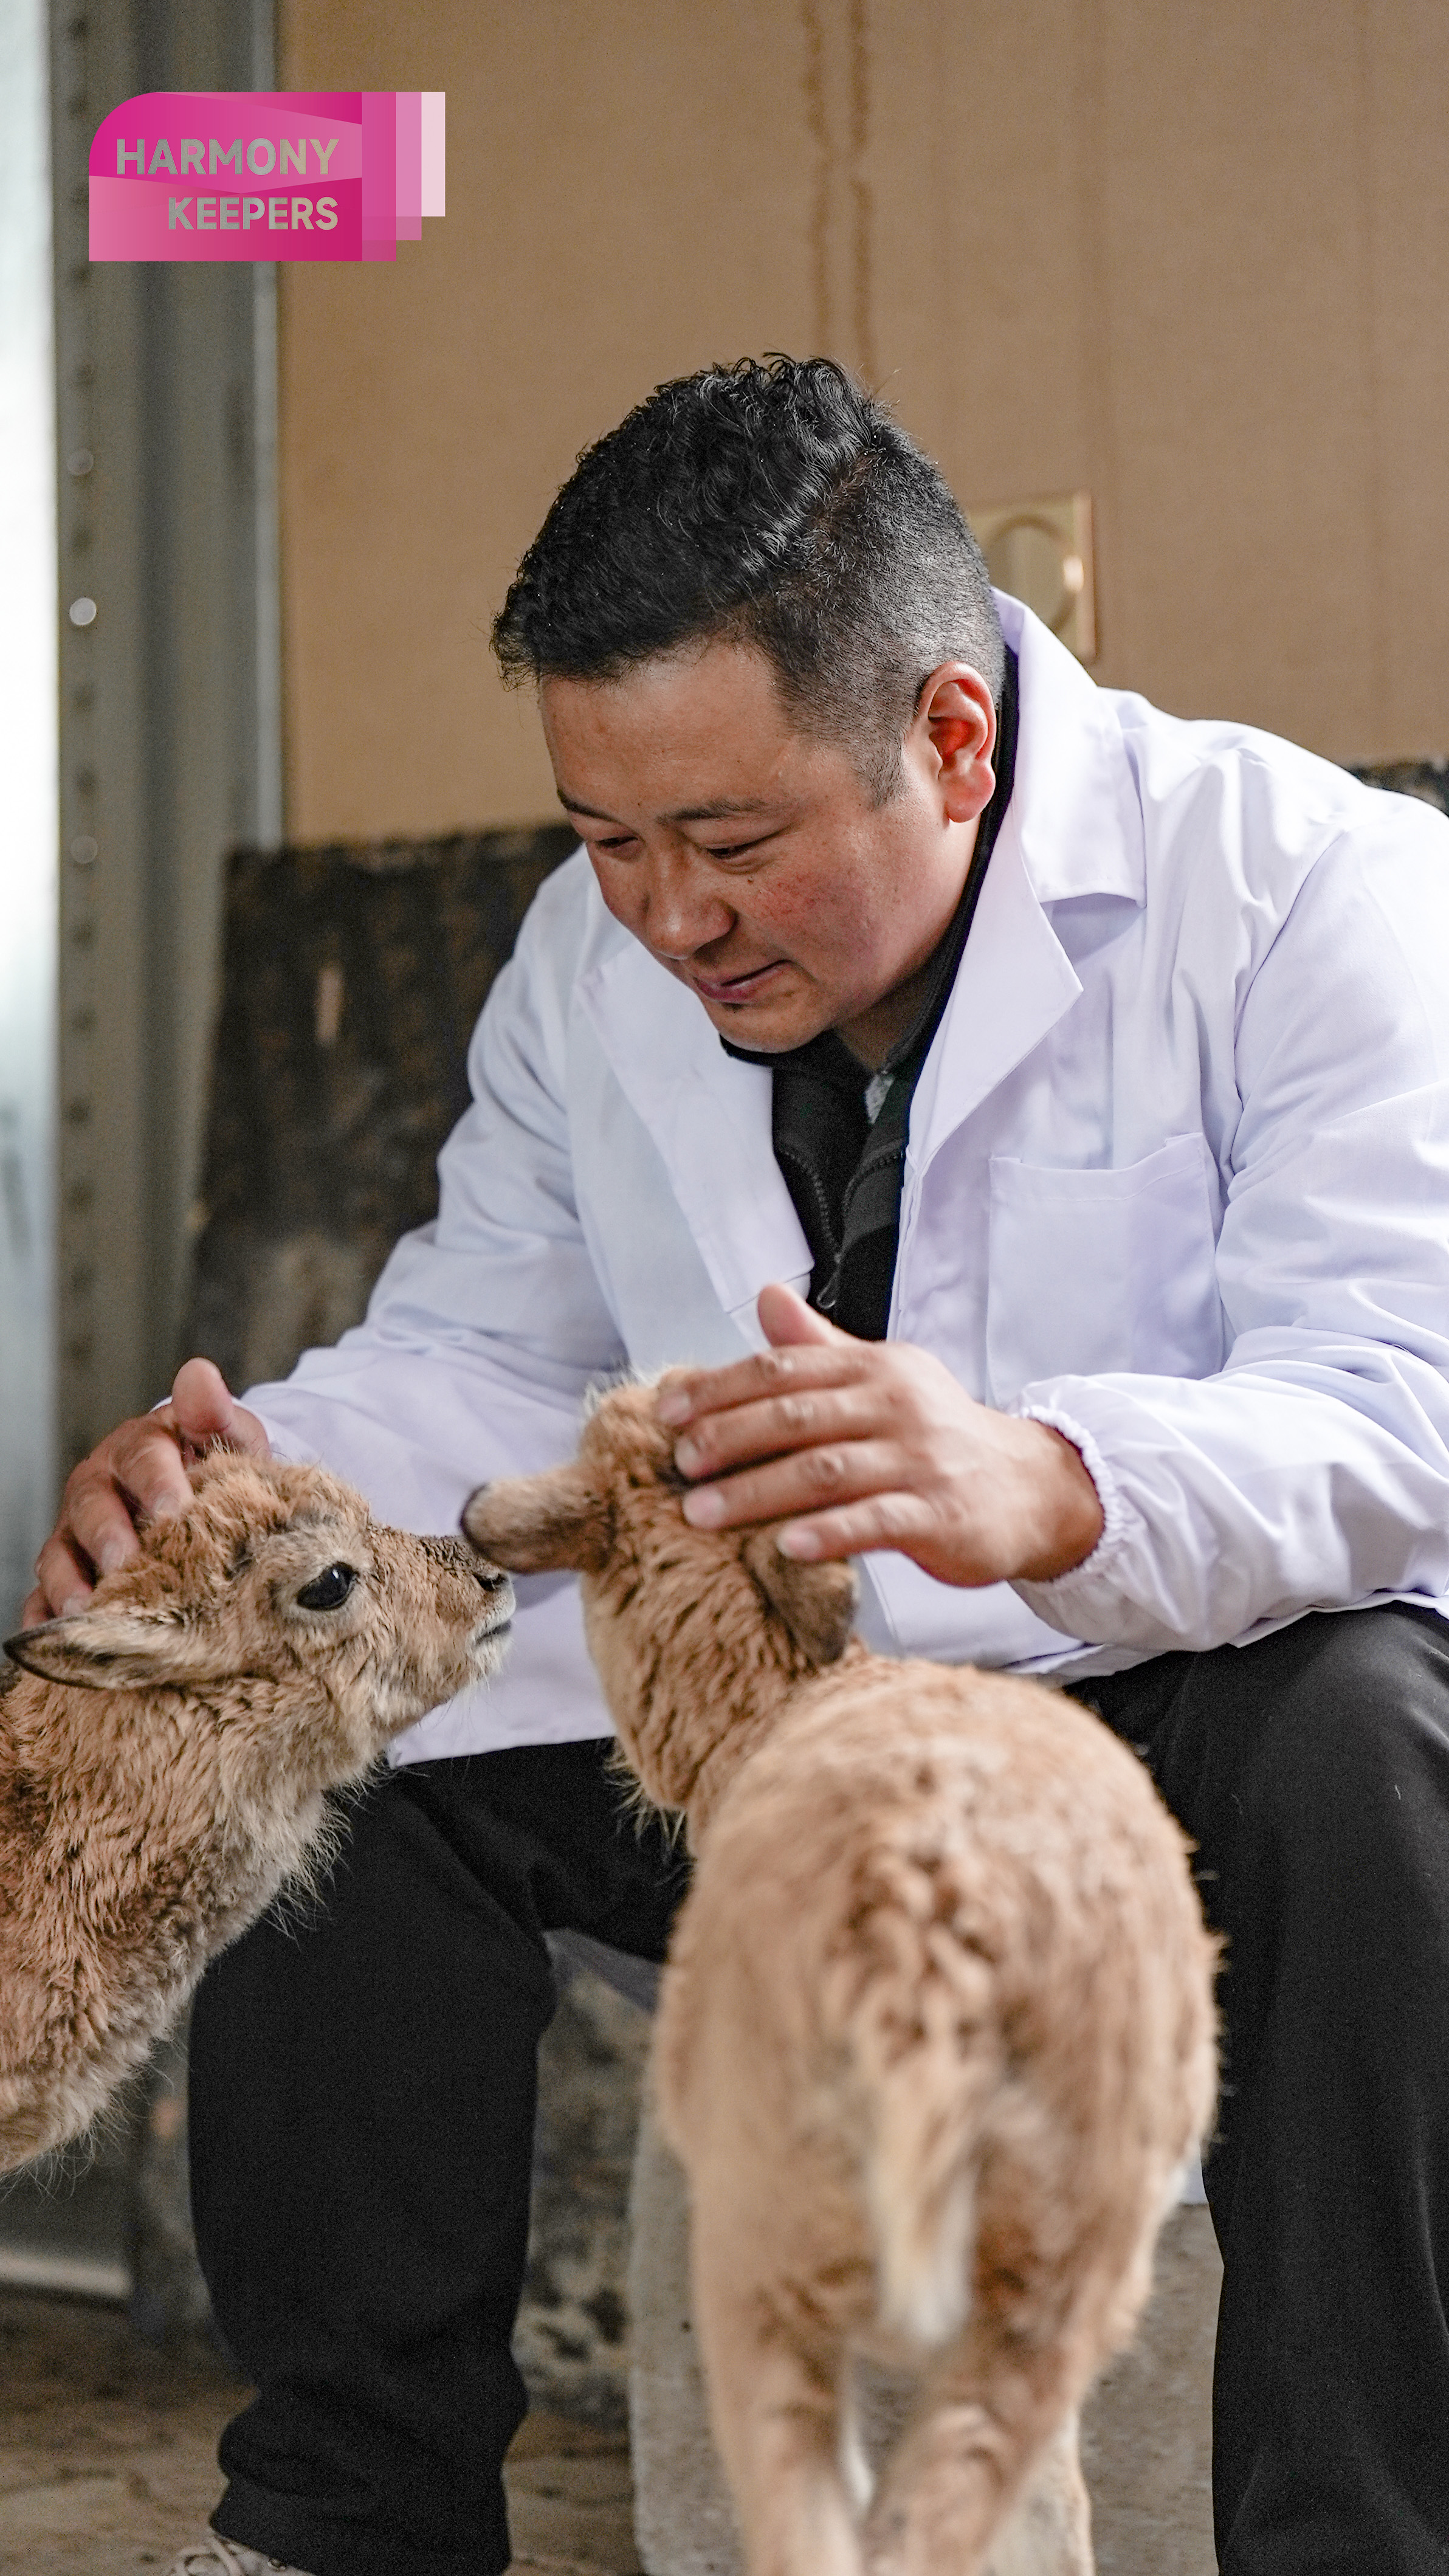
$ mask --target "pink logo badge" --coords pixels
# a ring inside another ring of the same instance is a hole
[[[89,156],[89,253],[92,260],[393,259],[397,240],[421,240],[423,217],[444,214],[444,92],[325,93],[155,92],[135,97],[110,112],[98,130]]]

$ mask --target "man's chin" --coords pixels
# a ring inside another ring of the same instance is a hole
[[[790,1003],[766,1000],[729,1003],[706,997],[692,988],[718,1034],[732,1045],[761,1054],[785,1053],[808,1043],[831,1025],[821,1006],[811,1009],[802,995]]]

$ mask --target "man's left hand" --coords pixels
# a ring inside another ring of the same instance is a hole
[[[763,1290],[757,1311],[771,1349],[718,1370],[671,1372],[658,1397],[660,1419],[677,1432],[676,1463],[697,1486],[684,1502],[685,1518],[704,1528],[782,1521],[781,1552],[801,1560],[839,1558],[880,1548],[901,1551],[940,1581],[966,1588],[1013,1580],[1047,1581],[1084,1561],[1101,1537],[1104,1516],[1095,1485],[1076,1447],[1049,1426],[1004,1415],[970,1399],[938,1359],[908,1344],[862,1342],[838,1330],[782,1284]]]

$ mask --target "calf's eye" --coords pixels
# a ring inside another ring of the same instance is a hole
[[[298,1605],[312,1611],[328,1611],[338,1608],[346,1601],[357,1581],[356,1570],[343,1562],[331,1566],[300,1590],[296,1597]]]

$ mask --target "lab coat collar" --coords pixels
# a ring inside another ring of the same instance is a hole
[[[1011,814],[1015,820],[1025,872],[1040,905],[1095,894],[1117,895],[1140,905],[1145,895],[1145,845],[1141,803],[1111,696],[1096,686],[1073,656],[1022,603],[997,592],[996,600],[1005,638],[1018,654],[1020,714]]]
[[[753,1310],[759,1290],[774,1279],[807,1286],[813,1259],[772,1146],[772,1075],[768,1067],[727,1057],[703,1006],[627,933],[616,929],[597,964],[583,974],[576,990],[623,1092],[662,1157],[672,1190],[723,1307],[757,1343],[761,1339]]]
[[[1140,907],[1145,893],[1145,848],[1140,803],[1112,706],[1073,658],[1019,602],[997,594],[1003,630],[1019,661],[1020,717],[1013,794],[986,874],[960,970],[913,1099],[907,1165],[922,1171],[945,1140],[1025,1058],[1074,1002],[1083,987],[1049,919],[1050,907],[1077,897],[1106,895]]]

